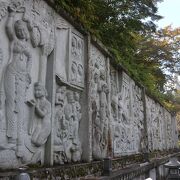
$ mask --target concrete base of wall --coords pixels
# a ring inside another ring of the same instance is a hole
[[[10,180],[15,178],[21,173],[27,173],[31,179],[36,180],[59,179],[73,179],[86,180],[84,179],[92,180],[99,179],[104,180],[108,180],[112,179],[114,180],[118,179],[119,180],[123,179],[130,180],[143,180],[147,178],[162,180],[167,176],[167,171],[163,165],[168,162],[170,157],[180,157],[180,152],[168,154],[164,152],[164,156],[162,156],[163,153],[161,152],[161,156],[153,158],[146,162],[143,161],[143,155],[141,154],[118,158],[112,160],[112,170],[109,176],[102,176],[103,172],[103,161],[98,161],[89,163],[85,163],[69,165],[65,165],[54,167],[27,167],[22,169],[9,171],[0,171],[0,180]]]

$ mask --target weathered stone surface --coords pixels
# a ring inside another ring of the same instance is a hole
[[[108,134],[109,128],[110,112],[108,104],[109,89],[107,80],[108,76],[107,67],[108,65],[105,57],[95,46],[91,46],[91,50],[90,65],[89,69],[90,77],[90,92],[89,96],[91,97],[91,102],[90,100],[91,107],[90,112],[91,110],[91,118],[90,116],[92,123],[92,154],[94,159],[101,159],[106,157],[107,156],[108,146]]]
[[[69,162],[76,162],[81,160],[81,156],[82,152],[81,143],[79,137],[79,126],[81,119],[81,111],[80,98],[80,94],[77,92],[70,90],[67,89],[66,86],[59,86],[61,87],[57,87],[55,103],[56,113],[55,111],[54,138],[54,162],[57,164],[63,164]]]
[[[0,31],[1,33],[0,40],[3,44],[1,51],[1,63],[2,63],[0,71],[1,77],[0,87],[1,117],[1,133],[0,167],[5,167],[14,168],[25,164],[44,163],[45,145],[47,139],[51,132],[51,103],[45,98],[48,94],[46,90],[46,83],[45,83],[47,71],[46,70],[48,57],[54,49],[54,19],[52,15],[53,11],[42,1],[1,1],[1,20]]]
[[[150,151],[172,149],[177,147],[177,131],[174,127],[176,123],[176,122],[173,116],[157,102],[156,102],[151,98],[147,96],[146,97],[147,117],[148,137],[148,146]]]
[[[106,157],[116,157],[158,150],[167,150],[177,148],[177,135],[175,118],[161,105],[144,93],[144,88],[139,85],[121,68],[116,67],[112,62],[111,58],[104,47],[92,40],[90,36],[85,35],[57,13],[43,0],[0,0],[0,95],[0,168],[18,168],[19,166],[30,165],[39,163],[40,165],[49,164],[47,165],[70,163],[85,161],[100,160]]]
[[[144,139],[143,141],[144,133],[144,113],[143,98],[142,89],[135,84],[135,83],[126,73],[122,72],[117,72],[113,70],[112,69],[111,78],[111,109],[113,121],[112,123],[113,125],[114,154],[115,152],[116,156],[141,152],[144,147]]]

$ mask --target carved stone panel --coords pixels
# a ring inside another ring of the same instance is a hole
[[[124,111],[123,113],[125,117],[125,118],[123,117],[121,118],[123,123],[128,124],[130,124],[131,119],[129,118],[132,116],[131,101],[132,101],[131,96],[131,89],[132,91],[131,86],[132,80],[130,78],[126,73],[122,72],[122,80],[121,84],[119,98],[121,104],[122,102],[123,106],[123,111]]]
[[[109,156],[115,157],[144,152],[147,142],[144,141],[146,134],[148,135],[148,141],[149,151],[171,149],[176,147],[177,137],[176,125],[174,116],[167,111],[161,104],[146,95],[144,103],[144,90],[122,69],[111,64],[111,60],[106,50],[103,51],[101,45],[91,40],[90,36],[86,37],[58,14],[43,0],[0,0],[0,117],[0,168],[16,168],[27,165],[34,164],[45,165],[48,161],[48,165],[70,163],[74,163],[86,160],[100,160]]]
[[[92,122],[92,146],[93,144],[92,154],[94,159],[100,159],[106,157],[108,148],[108,142],[109,124],[110,112],[108,104],[108,99],[109,89],[107,81],[107,62],[105,57],[97,48],[92,45],[91,47],[90,68],[89,66],[90,80],[90,87],[89,85],[90,91],[89,89],[90,95],[89,93],[90,99],[90,114]]]
[[[69,81],[73,84],[82,87],[84,87],[84,42],[83,38],[79,36],[72,32],[71,31],[70,42],[70,54],[69,71]]]
[[[135,138],[136,145],[135,146],[136,152],[141,152],[145,150],[146,146],[145,136],[146,134],[144,127],[145,127],[144,114],[143,98],[142,89],[139,87],[133,82],[132,85],[132,100],[131,104],[132,108],[132,115],[133,123]]]
[[[66,21],[58,15],[56,13],[56,40],[57,38],[56,55],[57,58],[56,63],[56,73],[59,78],[66,83],[69,83],[80,88],[84,88],[84,81],[85,76],[84,68],[85,58],[84,49],[84,39],[82,35],[78,32],[74,30],[72,26]]]
[[[113,123],[118,122],[118,94],[119,90],[118,83],[118,71],[116,70],[112,67],[110,69],[110,75],[111,91],[111,114],[112,118],[113,122],[112,120]]]
[[[5,168],[12,168],[27,164],[44,163],[45,144],[51,132],[51,103],[46,99],[47,95],[45,80],[46,78],[46,66],[49,54],[54,50],[54,38],[52,10],[44,1],[9,1],[1,1],[0,16],[0,42],[2,42],[0,48],[0,62],[1,66],[0,71],[0,133],[1,138],[0,139],[0,167]],[[46,16],[40,16],[39,11],[41,14],[46,14]]]
[[[63,85],[61,86],[57,86],[56,92],[55,105],[55,113],[54,134],[54,163],[57,164],[62,164],[70,162],[77,162],[81,160],[82,150],[81,143],[79,137],[79,127],[81,119],[81,116],[80,93],[76,91],[72,90],[70,90],[67,86]]]
[[[164,110],[165,127],[166,133],[165,135],[166,139],[166,145],[167,147],[165,148],[169,149],[173,149],[174,148],[176,143],[175,144],[176,136],[175,138],[175,133],[176,129],[175,131],[174,126],[175,121],[172,120],[174,120],[171,114],[166,110]]]
[[[168,139],[166,137],[167,130],[166,126],[166,122],[170,120],[168,120],[168,116],[164,114],[164,110],[162,106],[157,102],[156,102],[152,99],[150,97],[146,96],[147,117],[148,136],[148,142],[149,150],[152,151],[157,150],[170,149],[167,147],[167,143]],[[168,137],[171,139],[172,137],[173,136]]]
[[[113,85],[112,89],[111,87],[111,114],[113,118],[113,146],[115,156],[116,156],[135,153],[141,152],[144,147],[143,137],[144,121],[144,110],[142,96],[142,91],[126,73],[122,72],[123,73],[117,72],[115,73],[120,75],[118,75],[118,80],[116,84],[112,82],[111,85]],[[110,79],[114,79],[113,76],[113,72]],[[119,88],[114,88],[114,87],[118,87]],[[117,89],[116,91],[113,89]]]
[[[153,101],[150,97],[146,96],[146,104],[147,110],[146,108],[147,121],[148,141],[148,146],[150,151],[153,151],[153,142],[154,138],[152,130],[153,129],[152,125],[152,121],[151,117],[153,112],[155,111],[155,107],[153,106],[155,106]]]
[[[69,44],[70,28],[66,21],[62,18],[61,19],[57,13],[55,17],[56,19],[56,65],[55,70],[56,68],[56,73],[60,79],[61,79],[66,82],[68,81],[68,69],[69,51]]]
[[[178,142],[178,135],[179,137],[178,131],[177,122],[176,115],[175,114],[171,114],[172,125],[171,123],[172,127],[172,140],[173,138],[171,149],[176,148],[178,148],[179,147]]]

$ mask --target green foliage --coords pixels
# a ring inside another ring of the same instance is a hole
[[[68,12],[92,34],[99,38],[106,46],[115,57],[117,64],[120,63],[126,68],[133,77],[144,85],[152,94],[160,99],[169,106],[168,102],[170,97],[163,93],[165,92],[164,85],[171,79],[169,73],[175,72],[177,69],[173,68],[179,65],[180,29],[173,29],[169,26],[156,32],[156,25],[153,23],[161,18],[157,13],[157,3],[163,0],[139,0],[135,1],[129,0],[55,0],[57,6],[63,8]]]
[[[76,20],[76,21],[81,23],[86,29],[90,31],[92,30],[91,27],[93,22],[96,21],[97,21],[97,16],[95,16],[95,3],[93,1],[89,0],[55,0],[55,3],[58,9],[59,7],[63,9],[72,15]]]
[[[144,79],[140,78],[143,83],[151,92],[154,96],[159,98],[164,105],[169,109],[173,111],[178,111],[178,102],[175,103],[174,98],[175,100],[175,93],[173,93],[175,89],[175,84],[173,76],[174,73],[179,73],[180,61],[179,62],[180,54],[179,50],[180,48],[180,28],[172,29],[172,27],[170,26],[165,27],[165,28],[153,33],[148,33],[139,36],[139,43],[137,43],[137,50],[135,56],[135,60],[137,64],[142,65],[142,70],[143,74],[148,73],[150,74]]]

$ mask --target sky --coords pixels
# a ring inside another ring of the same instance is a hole
[[[164,16],[164,18],[157,23],[159,27],[163,28],[164,27],[171,24],[173,28],[180,27],[180,0],[164,0],[163,2],[159,3],[158,4],[158,14],[162,16]]]
[[[158,14],[164,17],[163,19],[158,21],[157,24],[159,28],[162,28],[171,24],[173,28],[175,28],[180,27],[180,0],[164,0],[163,2],[159,3],[158,4]],[[180,76],[178,76],[178,85],[180,82]]]

